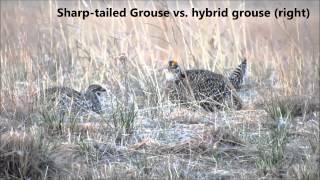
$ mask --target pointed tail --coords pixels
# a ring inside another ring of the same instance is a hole
[[[237,91],[240,89],[243,82],[243,79],[246,72],[247,65],[247,61],[245,58],[240,65],[233,71],[229,77],[229,79],[232,84]]]

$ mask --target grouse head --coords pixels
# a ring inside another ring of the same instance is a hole
[[[101,111],[101,104],[102,106],[105,102],[106,89],[101,86],[96,84],[91,84],[87,89],[85,93],[86,99],[91,101],[92,105],[92,110],[98,113],[102,112]]]
[[[181,79],[185,78],[185,74],[182,72],[181,68],[177,62],[178,61],[172,60],[170,60],[168,64],[168,71],[174,75],[174,79]]]

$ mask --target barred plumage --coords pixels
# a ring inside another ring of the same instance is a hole
[[[71,88],[67,87],[52,87],[45,90],[40,96],[40,103],[48,110],[53,110],[61,119],[67,114],[74,116],[79,116],[87,114],[91,112],[95,112],[96,113],[101,114],[101,99],[103,98],[103,94],[107,90],[99,85],[94,84],[90,85],[84,93],[79,92]]]
[[[237,94],[235,89],[229,80],[222,75],[206,70],[190,70],[182,71],[179,65],[174,61],[169,61],[169,65],[168,70],[173,74],[173,78],[167,82],[167,88],[169,95],[169,99],[174,102],[185,104],[194,102],[198,104],[203,108],[208,111],[214,111],[221,108],[228,107],[238,109],[242,108],[242,102],[240,98]]]
[[[229,77],[229,79],[230,81],[237,91],[240,90],[241,86],[242,85],[244,76],[246,72],[247,65],[247,61],[245,58],[240,65],[233,71]]]

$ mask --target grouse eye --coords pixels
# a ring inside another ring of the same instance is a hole
[[[177,66],[177,62],[173,60],[169,61],[169,67],[172,68],[176,68]]]
[[[99,96],[102,94],[99,92],[95,93]]]

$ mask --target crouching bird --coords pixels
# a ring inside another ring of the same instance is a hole
[[[62,86],[58,86],[49,88],[40,93],[39,97],[37,102],[41,105],[43,111],[44,110],[54,112],[58,118],[63,119],[67,116],[71,116],[76,117],[83,116],[91,113],[100,114],[102,113],[102,104],[104,101],[106,89],[101,86],[96,84],[92,84],[84,92],[80,92],[68,87]]]

